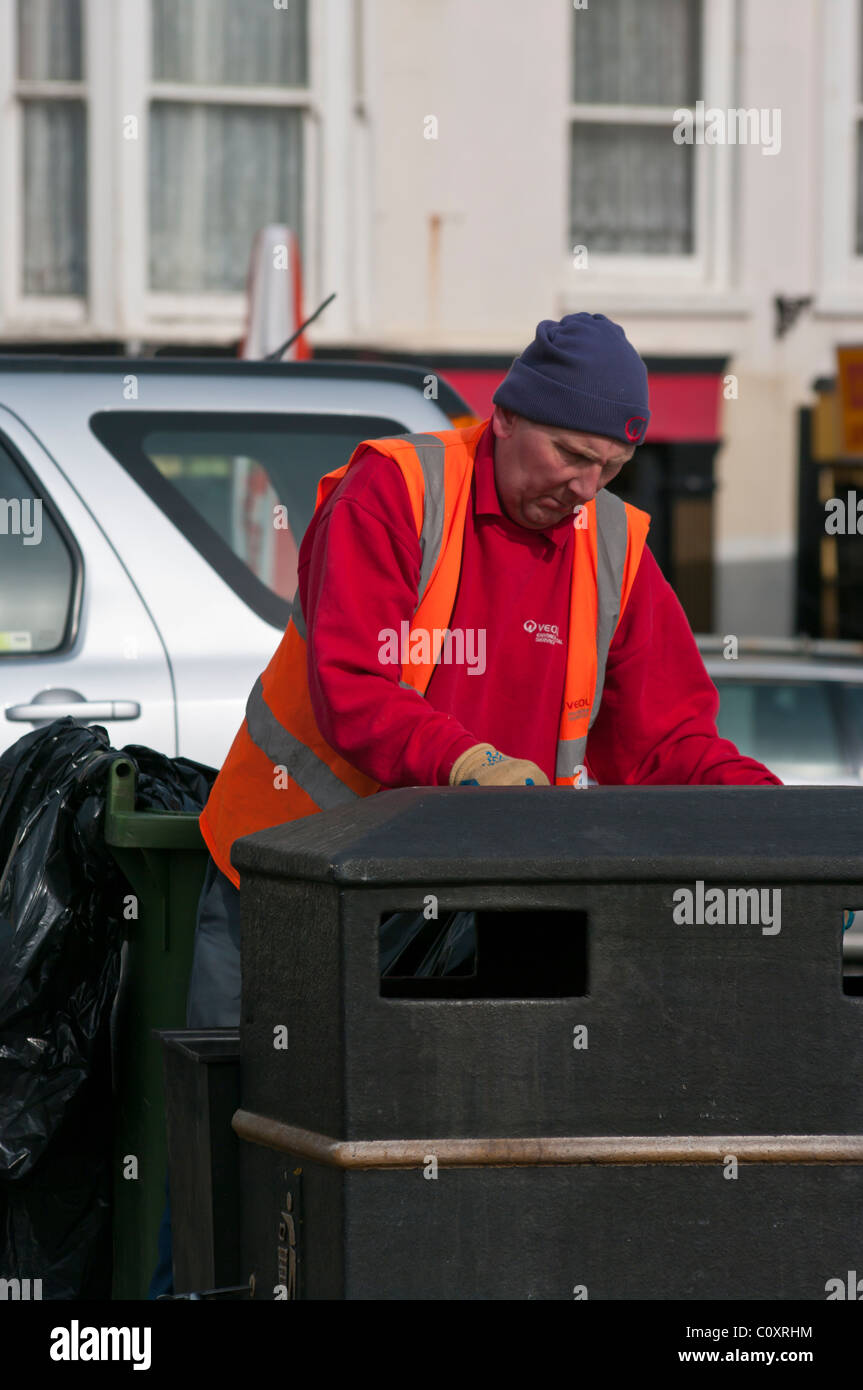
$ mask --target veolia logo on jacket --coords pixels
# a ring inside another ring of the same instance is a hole
[[[539,623],[532,619],[528,619],[523,624],[524,630],[530,634],[535,634],[535,641],[540,642],[563,645],[558,624]]]

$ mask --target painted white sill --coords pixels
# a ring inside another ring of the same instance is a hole
[[[829,291],[817,296],[811,311],[815,318],[863,318],[863,289],[856,287],[845,292]]]
[[[573,312],[604,312],[611,316],[690,317],[699,316],[732,319],[748,317],[754,313],[754,307],[750,299],[744,295],[720,291],[674,287],[669,286],[667,290],[628,290],[618,284],[604,289],[594,284],[576,296],[570,288],[559,293],[557,301],[561,315]]]

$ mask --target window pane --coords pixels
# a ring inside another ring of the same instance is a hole
[[[26,79],[46,79],[79,80],[82,76],[82,35],[81,0],[18,0],[17,12],[18,52],[18,75]]]
[[[765,682],[725,681],[720,679],[715,682],[720,694],[720,710],[717,725],[721,737],[731,740],[741,752],[762,762],[784,780],[791,778],[813,782],[847,776],[848,772],[828,691],[821,682]]]
[[[95,433],[208,561],[249,602],[248,594],[226,560],[235,556],[252,575],[282,600],[290,600],[296,591],[298,549],[313,513],[318,482],[324,474],[345,464],[359,441],[403,432],[405,425],[389,418],[295,414],[255,416],[232,413],[203,415],[165,414],[155,421],[151,413],[101,413],[91,421]],[[279,613],[283,627],[288,615]]]
[[[252,442],[253,453],[245,452],[250,444],[200,432],[196,439],[156,432],[146,435],[141,448],[162,475],[221,537],[254,574],[283,598],[291,599],[296,589],[298,549],[303,527],[299,514],[309,497],[303,497],[299,508],[285,504],[284,525],[277,530],[273,525],[280,499],[264,463],[271,460],[273,441],[259,438]],[[294,502],[298,489],[289,486],[288,490]]]
[[[574,15],[573,101],[581,102],[618,103],[677,106],[694,103],[699,93],[699,71],[701,0],[600,0]]]
[[[85,112],[83,103],[75,100],[26,101],[22,102],[23,122],[23,288],[25,294],[83,295],[86,291],[86,189]]]
[[[153,77],[157,80],[209,84],[263,84],[293,86],[307,86],[307,0],[290,0],[286,9],[276,8],[270,0],[152,0]]]
[[[693,253],[693,146],[674,144],[671,127],[611,125],[576,122],[571,133],[570,246],[583,245],[591,252],[680,255]]]
[[[270,223],[288,223],[302,242],[302,113],[298,110],[249,107],[225,107],[180,103],[155,103],[151,109],[150,168],[150,286],[156,290],[179,292],[241,291],[244,287],[253,237],[259,228]]]
[[[71,557],[42,500],[38,498],[5,448],[0,443],[0,656],[16,652],[49,652],[60,646],[64,635],[73,591],[73,565]]]
[[[205,429],[198,422],[179,428],[145,432],[139,446],[146,457],[261,581],[287,600],[296,592],[298,548],[312,515],[320,476],[345,464],[359,440],[399,429],[391,420],[335,420],[326,424],[326,431],[310,428],[301,418],[287,417],[284,429],[257,430]],[[278,505],[285,507],[279,528],[274,525]]]

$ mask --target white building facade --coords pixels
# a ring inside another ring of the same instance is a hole
[[[242,337],[249,247],[258,226],[287,221],[301,241],[307,311],[334,289],[338,297],[309,332],[314,348],[505,362],[532,337],[537,320],[579,310],[605,313],[621,322],[655,375],[668,439],[712,447],[710,512],[678,514],[675,553],[685,563],[686,531],[702,529],[712,571],[711,626],[721,632],[789,634],[794,631],[799,410],[813,400],[813,380],[832,373],[836,344],[863,342],[863,0],[483,0],[0,0],[0,347],[115,344],[137,351],[168,345],[230,345]],[[705,389],[716,395],[713,424],[694,405]]]

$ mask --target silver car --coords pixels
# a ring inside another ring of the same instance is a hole
[[[787,785],[863,786],[863,643],[799,639],[741,639],[731,660],[722,653],[735,650],[726,638],[702,635],[697,639],[706,667],[720,695],[718,730],[744,753],[764,762]],[[858,994],[863,983],[863,903],[846,911],[844,943],[846,992]]]
[[[697,640],[707,670],[720,695],[718,730],[744,753],[766,764],[788,785],[863,785],[863,643],[796,639],[739,639],[736,657],[727,660],[722,651],[731,649],[727,638],[700,635]]]
[[[113,744],[136,743],[219,767],[242,720],[247,694],[281,639],[297,580],[297,550],[314,509],[317,485],[323,474],[346,463],[358,441],[378,436],[446,429],[469,418],[467,405],[442,381],[412,366],[329,362],[270,363],[221,360],[30,358],[0,358],[0,751],[34,728],[66,714],[104,725]]]

